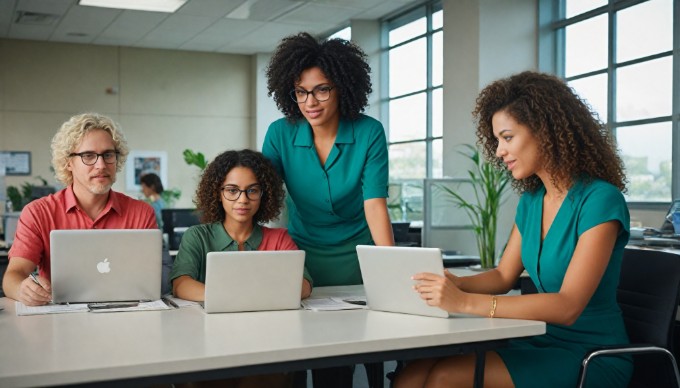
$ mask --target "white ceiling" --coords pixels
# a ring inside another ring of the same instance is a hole
[[[348,25],[351,19],[375,20],[419,1],[413,0],[189,0],[175,14],[79,6],[77,0],[0,0],[0,38],[137,47],[188,50],[225,53],[252,54],[259,52],[271,52],[282,37],[302,31],[318,35],[328,34]],[[17,21],[24,12],[23,22]]]

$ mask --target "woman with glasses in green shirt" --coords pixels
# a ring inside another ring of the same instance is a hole
[[[184,234],[170,276],[174,295],[183,299],[198,301],[204,301],[206,270],[206,257],[208,252],[263,250],[294,250],[299,249],[284,228],[267,228],[263,224],[277,218],[283,205],[284,191],[282,181],[269,162],[261,153],[246,149],[238,151],[226,151],[216,157],[206,168],[202,175],[196,192],[195,201],[203,223],[189,228]],[[303,281],[301,298],[307,298],[311,292],[311,283],[306,272]]]
[[[288,231],[299,247],[306,251],[306,264],[315,286],[362,284],[362,280],[355,247],[360,244],[394,245],[391,226],[386,203],[388,184],[388,154],[384,130],[380,122],[361,113],[367,105],[371,90],[370,69],[363,51],[351,42],[340,39],[332,39],[320,42],[306,32],[282,39],[267,68],[268,91],[285,117],[271,123],[265,138],[262,152],[268,158],[285,181],[288,192]]]

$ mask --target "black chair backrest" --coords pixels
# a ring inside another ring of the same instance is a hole
[[[410,222],[392,222],[391,225],[392,225],[393,235],[395,242],[405,242],[409,241],[409,234]]]
[[[680,279],[680,254],[659,250],[626,248],[624,252],[617,297],[629,338],[632,344],[648,344],[665,348],[674,353],[675,343],[674,339],[675,321],[679,301]],[[634,372],[629,387],[661,387],[674,386],[674,375],[670,373],[672,369],[664,357],[653,355],[635,356]]]
[[[675,319],[679,301],[680,279],[680,254],[657,250],[626,248],[624,253],[617,295],[619,305],[622,310],[625,324],[631,343],[644,343],[666,348],[673,352],[673,335]]]
[[[168,233],[169,247],[170,250],[176,250],[179,246],[179,239],[175,237],[174,227],[187,227],[199,224],[200,222],[200,217],[196,209],[188,209],[170,208],[161,210],[161,215],[163,222],[163,233]]]

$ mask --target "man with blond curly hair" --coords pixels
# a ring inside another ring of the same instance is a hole
[[[7,296],[28,305],[42,305],[51,301],[50,231],[60,229],[157,229],[153,208],[146,203],[111,190],[117,173],[122,170],[129,151],[125,137],[115,123],[108,117],[94,113],[86,113],[72,117],[62,125],[52,140],[52,163],[57,179],[66,186],[63,190],[32,202],[24,207],[18,222],[15,239],[8,255],[10,260],[3,279],[3,289]],[[38,285],[28,277],[37,267],[39,271]]]

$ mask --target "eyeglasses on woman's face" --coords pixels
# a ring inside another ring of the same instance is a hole
[[[242,191],[239,187],[232,185],[227,185],[222,188],[222,194],[225,199],[229,201],[237,201],[240,197],[242,193],[245,193],[247,199],[254,201],[261,199],[263,195],[263,191],[262,187],[258,185],[249,187]]]
[[[69,154],[69,157],[79,156],[84,164],[90,166],[95,165],[101,156],[106,164],[112,164],[116,163],[118,155],[121,153],[117,151],[107,151],[103,153],[87,152],[73,153]]]
[[[299,103],[303,103],[307,101],[309,95],[311,94],[317,101],[322,102],[327,101],[331,95],[331,91],[335,88],[328,85],[321,85],[314,87],[310,92],[300,87],[297,87],[291,91],[291,97],[295,102]]]

